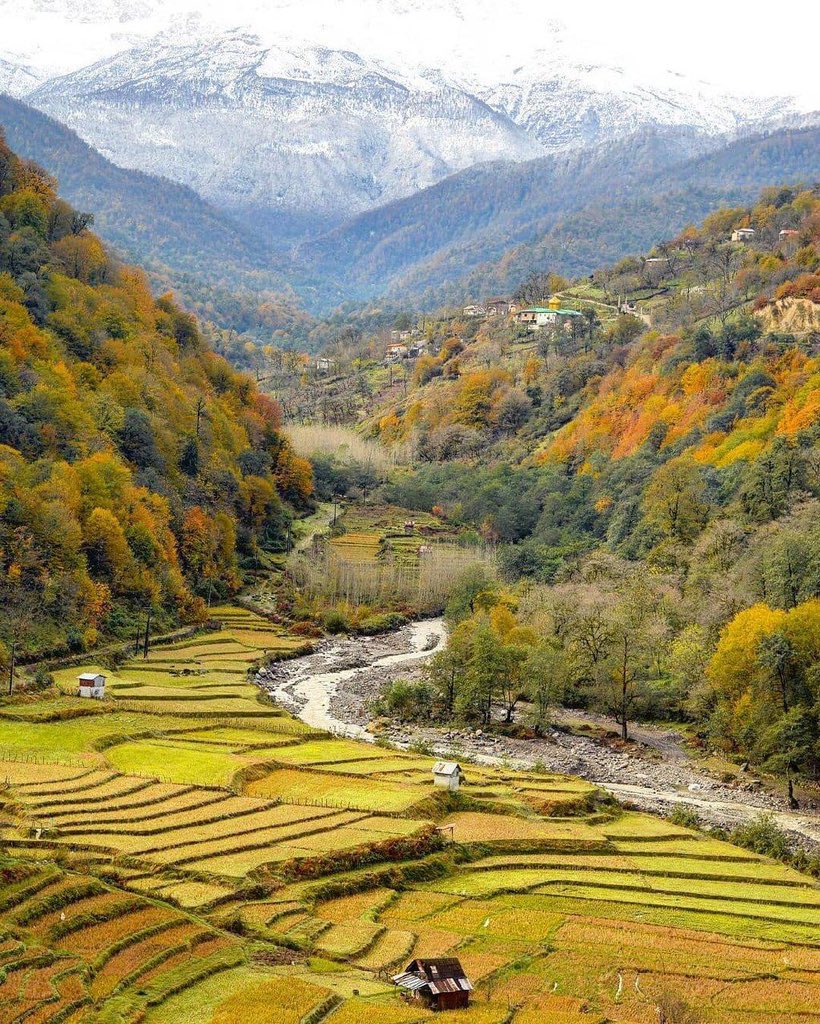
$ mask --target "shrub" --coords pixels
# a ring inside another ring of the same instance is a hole
[[[334,634],[345,633],[349,632],[351,627],[349,619],[344,613],[336,609],[330,609],[323,614],[322,619],[323,626],[329,632]]]
[[[311,638],[316,638],[321,636],[321,629],[313,622],[307,620],[296,623],[290,627],[290,631],[293,635]]]
[[[756,853],[776,859],[789,859],[791,851],[788,840],[784,832],[778,828],[772,814],[764,813],[752,820],[735,828],[732,832],[730,837],[732,842]]]
[[[379,713],[405,721],[428,721],[433,715],[433,709],[437,694],[435,688],[425,681],[413,682],[401,678],[390,683],[383,689],[374,709]]]
[[[379,614],[374,614],[363,618],[356,628],[356,632],[366,635],[373,635],[396,630],[407,624],[409,620],[406,616],[398,612],[390,612]]]
[[[306,880],[357,869],[372,864],[418,859],[443,849],[446,844],[442,836],[433,825],[410,837],[400,837],[383,840],[345,851],[337,851],[321,856],[294,860],[284,865],[281,873],[284,878],[291,880]]]
[[[700,826],[700,821],[696,812],[691,808],[681,804],[674,808],[672,812],[668,815],[668,820],[675,825],[687,828],[696,829]]]

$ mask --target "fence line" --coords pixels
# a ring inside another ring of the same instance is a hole
[[[71,756],[53,756],[31,750],[16,750],[9,748],[0,750],[0,762],[29,763],[47,765],[62,765],[74,767],[93,767],[93,764]]]

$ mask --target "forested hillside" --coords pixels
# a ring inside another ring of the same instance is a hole
[[[194,318],[180,309],[169,294],[155,301],[142,271],[118,263],[88,228],[91,218],[57,197],[54,180],[38,166],[15,156],[0,138],[0,660],[46,650],[81,650],[107,637],[130,637],[149,612],[158,626],[202,619],[206,601],[237,590],[245,567],[283,546],[292,508],[304,509],[311,502],[312,482],[309,466],[293,454],[279,432],[279,408],[207,347]]]
[[[381,385],[382,404],[374,416],[365,410],[369,432],[410,461],[384,490],[388,501],[442,515],[496,546],[511,593],[483,578],[456,615],[462,643],[452,643],[439,678],[451,680],[440,705],[481,720],[496,701],[528,693],[537,707],[554,701],[594,706],[625,723],[634,716],[690,717],[704,740],[781,771],[817,772],[820,590],[820,192],[773,187],[754,206],[721,209],[641,258],[629,258],[573,285],[553,274],[534,275],[518,288],[520,301],[544,304],[553,290],[573,312],[534,332],[511,317],[426,320],[427,352]],[[618,297],[629,297],[631,313],[619,312]]]
[[[739,140],[704,154],[704,140],[654,132],[617,139],[590,153],[557,155],[520,164],[496,163],[475,166],[411,197],[367,213],[305,248],[303,256],[344,281],[348,298],[388,294],[427,307],[510,290],[530,271],[544,265],[565,274],[581,274],[649,246],[723,204],[747,201],[770,181],[813,181],[817,171],[818,128]]]
[[[65,126],[25,104],[0,93],[0,127],[4,129],[9,144],[19,155],[39,162],[57,177],[62,195],[79,208],[95,211],[95,224],[102,238],[126,258],[137,261],[148,271],[154,287],[173,288],[188,309],[217,326],[241,332],[263,332],[270,337],[304,338],[312,322],[286,281],[281,255],[278,260],[264,239],[239,226],[189,188],[166,179],[114,165]]]

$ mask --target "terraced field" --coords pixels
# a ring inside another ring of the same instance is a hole
[[[403,509],[384,505],[380,506],[360,506],[346,511],[343,520],[345,532],[332,538],[331,544],[335,553],[345,561],[360,562],[388,561],[400,568],[418,568],[421,549],[436,544],[452,543],[457,535],[441,519],[427,513],[415,512],[411,516]]]
[[[577,779],[467,765],[463,795],[454,799],[433,790],[430,758],[314,733],[262,699],[246,675],[255,658],[285,652],[294,641],[243,608],[217,609],[223,628],[154,651],[117,669],[108,699],[92,706],[70,695],[77,668],[59,673],[60,694],[0,703],[0,1024],[168,1024],[179,1019],[214,1024],[244,1020],[272,1024],[580,1024],[613,1021],[655,1024],[663,992],[682,996],[705,1024],[820,1023],[820,889],[811,879],[781,865],[645,814],[624,813]],[[413,956],[458,955],[477,988],[469,1010],[435,1015],[398,997],[389,975]]]

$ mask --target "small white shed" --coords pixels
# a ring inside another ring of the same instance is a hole
[[[82,673],[78,678],[78,691],[77,695],[84,698],[103,699],[105,695],[105,685],[106,677],[102,674],[90,672]]]
[[[451,791],[458,791],[463,773],[459,764],[455,762],[437,761],[433,767],[434,785],[438,787],[447,789]]]

